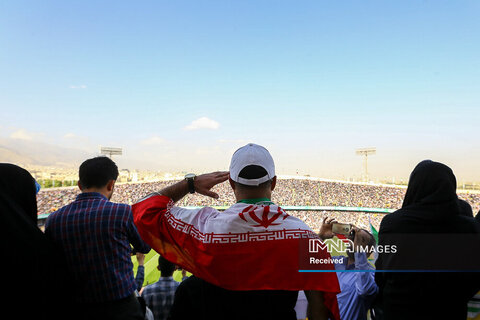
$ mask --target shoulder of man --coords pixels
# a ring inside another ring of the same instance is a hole
[[[72,206],[73,206],[73,202],[69,204],[65,206],[64,206],[57,210],[49,214],[45,222],[46,222],[46,227],[53,221],[59,217],[57,216],[59,216],[66,211],[69,211]]]
[[[156,283],[150,284],[144,287],[141,295],[143,296],[147,296],[151,294],[155,286],[155,284],[158,282],[154,282]]]
[[[103,207],[113,211],[124,212],[131,213],[132,210],[130,205],[122,203],[118,203],[109,201],[107,201],[102,204]]]
[[[221,213],[217,209],[208,206],[204,207],[196,208],[186,208],[178,206],[173,205],[166,210],[170,211],[176,218],[179,218],[186,222],[194,224],[194,225],[199,224],[204,224],[208,220],[216,217]]]
[[[127,204],[123,203],[109,202],[111,205],[117,208],[129,211],[131,211],[131,206]]]

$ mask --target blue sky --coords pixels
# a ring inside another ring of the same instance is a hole
[[[389,176],[406,177],[418,161],[428,158],[448,163],[462,179],[480,179],[478,164],[480,145],[476,128],[480,113],[480,3],[475,1],[229,1],[7,1],[0,4],[0,136],[12,139],[27,139],[97,152],[99,145],[123,146],[126,155],[117,161],[124,167],[197,170],[226,169],[232,152],[241,145],[251,141],[264,144],[276,158],[279,173],[303,173],[331,177],[359,175],[362,160],[354,155],[355,147],[377,146],[377,155],[371,158],[371,174],[379,178]]]

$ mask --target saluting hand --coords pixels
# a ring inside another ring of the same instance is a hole
[[[219,195],[211,190],[215,185],[222,183],[228,180],[229,175],[229,171],[217,171],[219,172],[214,172],[200,175],[195,177],[194,182],[195,191],[200,194],[211,197],[215,199],[219,199]]]

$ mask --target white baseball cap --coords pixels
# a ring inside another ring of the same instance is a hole
[[[234,181],[244,185],[257,186],[275,177],[275,165],[272,157],[267,149],[259,145],[253,143],[249,143],[235,151],[232,157],[229,172],[230,170],[230,178]],[[254,179],[248,179],[239,177],[240,172],[246,167],[252,165],[260,166],[265,169],[267,173],[265,176]]]

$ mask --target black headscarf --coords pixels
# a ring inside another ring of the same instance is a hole
[[[457,185],[455,177],[452,170],[447,165],[429,160],[424,160],[418,164],[412,172],[410,176],[407,192],[406,192],[402,208],[414,205],[418,206],[431,205],[441,205],[457,200],[456,189]]]
[[[402,208],[407,208],[410,206],[438,206],[442,208],[448,208],[447,214],[454,214],[458,211],[455,210],[453,201],[457,199],[459,208],[458,213],[465,216],[473,217],[473,212],[471,206],[467,201],[457,198],[456,191],[456,179],[451,169],[447,165],[429,160],[424,160],[418,164],[411,174],[408,188],[403,203]]]
[[[6,240],[22,236],[22,240],[25,237],[35,240],[38,236],[42,237],[37,227],[37,213],[36,192],[35,181],[29,172],[15,165],[0,163],[0,207],[1,213],[0,218],[3,226],[15,226],[15,228],[9,228],[5,230],[9,236]],[[9,248],[13,249],[15,244],[11,243]],[[2,237],[6,237],[5,232],[2,232]],[[25,229],[25,232],[20,231]],[[23,232],[23,235],[18,234]]]
[[[395,244],[400,248],[396,254],[380,253],[376,263],[377,270],[454,270],[463,261],[478,261],[476,248],[479,244],[480,227],[473,218],[461,215],[459,202],[456,192],[456,179],[451,169],[443,164],[429,160],[419,162],[411,174],[402,208],[384,217],[381,223],[379,233],[379,245]],[[379,296],[386,319],[409,319],[440,318],[451,319],[466,318],[467,301],[480,287],[478,275],[464,272],[401,272],[376,273],[376,281],[379,287]],[[450,295],[439,295],[439,292],[450,292]],[[468,242],[468,246],[461,245]],[[461,241],[465,238],[470,241]],[[466,249],[462,251],[457,247]]]
[[[456,179],[451,169],[443,164],[429,160],[424,160],[418,164],[411,173],[408,186],[403,203],[402,208],[393,213],[386,216],[382,221],[381,227],[384,233],[389,233],[393,232],[398,233],[447,233],[452,232],[451,225],[443,223],[460,214],[460,208],[458,198],[456,192]]]
[[[15,165],[0,163],[0,224],[2,228],[0,235],[0,243],[2,255],[8,259],[8,263],[2,262],[3,277],[2,284],[5,294],[1,303],[10,308],[12,313],[21,318],[52,319],[60,318],[60,312],[66,307],[65,294],[66,277],[63,261],[58,251],[37,226],[37,212],[35,180],[27,171]]]

